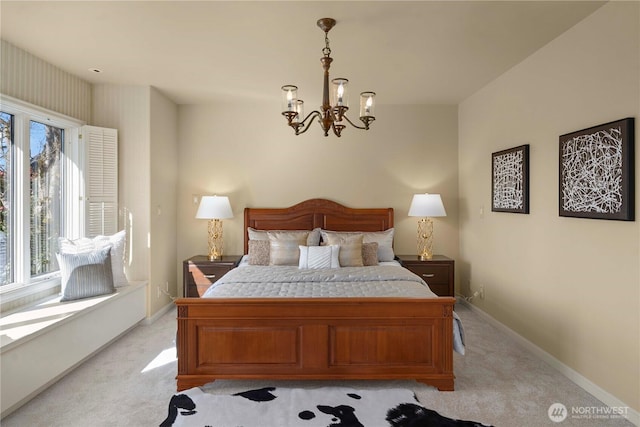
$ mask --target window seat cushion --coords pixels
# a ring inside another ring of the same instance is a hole
[[[146,286],[146,282],[134,282],[127,286],[116,288],[116,292],[110,294],[70,301],[62,301],[63,295],[52,296],[33,304],[16,309],[0,317],[0,350],[5,351],[17,344],[36,337],[51,328],[62,325],[73,317],[85,314],[103,304],[116,301],[129,293]]]

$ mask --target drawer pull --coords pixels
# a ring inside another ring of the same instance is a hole
[[[205,274],[204,277],[210,279],[212,279],[216,277],[216,275],[214,274]]]
[[[431,278],[435,277],[435,274],[422,274],[423,277],[427,278]]]

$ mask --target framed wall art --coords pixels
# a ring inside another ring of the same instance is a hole
[[[519,146],[492,153],[492,211],[497,212],[504,212],[529,214],[529,144]]]
[[[627,118],[559,136],[559,216],[630,221],[635,220],[634,179],[634,118]]]

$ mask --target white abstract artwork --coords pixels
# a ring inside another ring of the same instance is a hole
[[[524,145],[492,154],[492,211],[498,211],[520,213],[528,213],[528,145]]]
[[[634,214],[633,183],[633,119],[624,119],[565,135],[560,137],[560,153],[559,200],[560,216],[566,216],[607,219],[633,220]]]
[[[588,134],[577,136],[565,142],[562,147],[562,197],[564,210],[577,212],[619,213],[621,209],[623,200],[622,179],[622,131],[620,127],[615,127]]]

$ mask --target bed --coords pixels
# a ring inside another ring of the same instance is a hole
[[[456,299],[450,297],[358,296],[290,296],[285,296],[186,298],[177,299],[177,350],[178,362],[177,385],[178,391],[201,385],[219,379],[281,379],[298,380],[321,379],[413,379],[448,391],[454,389],[453,359],[453,307]],[[354,209],[323,199],[312,199],[287,208],[246,208],[244,213],[245,227],[244,254],[249,252],[249,230],[312,230],[320,228],[337,232],[383,232],[393,228],[393,208]],[[350,267],[354,272],[371,267]],[[239,267],[226,274],[243,269]]]

